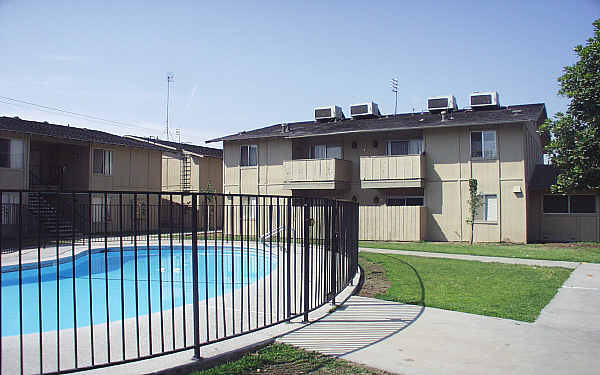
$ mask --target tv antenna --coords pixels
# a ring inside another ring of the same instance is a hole
[[[395,94],[395,106],[394,115],[398,114],[397,113],[397,107],[398,89],[398,79],[397,77],[390,80],[390,86],[392,90]]]
[[[172,82],[173,84],[174,80],[174,73],[168,71],[167,76],[167,92],[166,113],[166,140],[170,140],[169,127],[169,110],[170,92],[170,87]]]

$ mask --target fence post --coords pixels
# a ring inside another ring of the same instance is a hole
[[[287,318],[291,317],[291,234],[292,230],[291,225],[291,213],[292,205],[291,198],[287,197],[286,228],[286,244],[287,242],[286,251],[287,251],[286,256],[286,270],[287,274],[286,279],[287,289],[286,302]]]
[[[304,322],[308,322],[308,312],[310,308],[309,299],[309,289],[310,285],[309,280],[311,268],[310,261],[310,204],[307,198],[304,203],[304,229],[303,233],[304,247],[304,252],[303,256],[304,260],[304,284]]]
[[[332,256],[331,269],[331,287],[333,295],[332,301],[332,305],[336,304],[335,298],[337,293],[337,267],[338,245],[338,241],[339,237],[337,227],[337,215],[338,209],[337,201],[335,200],[331,203],[330,211],[331,227],[332,237],[331,252]]]
[[[201,359],[200,354],[200,333],[199,310],[199,295],[198,284],[199,280],[198,275],[198,249],[197,245],[198,219],[197,196],[196,194],[192,194],[192,263],[193,285],[193,314],[194,336],[194,359],[198,360]],[[183,325],[187,324],[184,320]],[[183,202],[183,194],[182,196],[182,204]],[[183,306],[184,310],[185,306]]]

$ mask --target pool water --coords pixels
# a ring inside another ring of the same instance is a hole
[[[135,252],[133,247],[125,247],[121,253],[120,248],[110,248],[108,252],[86,252],[59,264],[42,266],[39,279],[37,267],[21,270],[23,335],[40,331],[39,288],[41,288],[41,331],[75,328],[75,312],[78,328],[91,325],[90,308],[90,293],[92,297],[93,324],[107,323],[106,291],[108,282],[108,312],[110,321],[122,320],[122,306],[125,319],[136,316]],[[193,297],[192,251],[190,246],[159,249],[155,247],[137,247],[137,296],[139,316],[161,311],[161,284],[162,288],[162,310],[168,310],[182,305],[192,303]],[[198,248],[199,288],[200,300],[222,295],[261,279],[277,266],[276,254],[263,256],[263,249],[243,249],[228,247],[208,247],[206,252],[203,246]],[[1,320],[2,336],[20,335],[19,297],[19,271],[2,272]],[[208,295],[205,289],[208,282]]]

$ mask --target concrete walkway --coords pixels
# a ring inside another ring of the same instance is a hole
[[[561,374],[597,374],[600,365],[600,264],[579,264],[552,301],[543,310],[535,324],[418,306],[394,303],[370,298],[354,296],[340,309],[321,320],[300,330],[281,337],[279,341],[337,356],[354,362],[400,374]],[[568,266],[573,262],[558,262],[536,261],[536,265]],[[533,264],[527,259],[498,258],[509,263]],[[492,257],[461,256],[457,259],[488,258],[483,261],[499,261]],[[436,257],[456,258],[451,254],[432,254]],[[433,253],[417,253],[428,257]],[[409,255],[418,255],[410,250]]]
[[[520,264],[536,266],[553,267],[560,267],[574,269],[578,267],[581,263],[579,262],[561,261],[530,259],[502,257],[483,256],[460,254],[455,254],[431,252],[386,249],[368,248],[359,248],[359,252],[368,252],[388,254],[395,254],[415,256],[434,258],[457,259],[484,262],[493,262],[511,264]]]

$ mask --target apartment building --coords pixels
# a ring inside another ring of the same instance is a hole
[[[105,200],[103,194],[77,195],[74,207],[70,196],[42,193],[48,191],[161,191],[161,163],[163,147],[95,130],[24,120],[18,118],[0,117],[0,189],[33,190],[28,193],[2,192],[2,235],[11,237],[16,222],[19,203],[28,209],[23,213],[25,222],[43,223],[48,236],[70,236],[73,231],[81,233],[90,229],[89,224],[101,226],[107,221],[110,229],[119,225],[117,209],[111,209],[119,203],[117,197],[109,195]],[[137,210],[137,220],[149,220],[148,209],[143,207],[143,201],[134,208],[132,195],[125,195],[122,203],[127,208],[123,213],[125,231],[132,226],[133,210]],[[51,218],[60,211],[60,223]]]
[[[499,106],[497,94],[483,100],[476,95],[471,96],[472,109],[457,109],[454,97],[433,98],[428,101],[430,112],[392,115],[380,115],[375,103],[365,103],[350,107],[351,118],[345,118],[342,109],[336,106],[315,108],[315,120],[273,125],[215,139],[209,142],[223,141],[224,157],[224,193],[232,193],[330,197],[355,201],[360,204],[360,240],[429,241],[468,241],[471,236],[471,227],[467,222],[469,207],[469,179],[477,179],[483,203],[474,225],[474,240],[480,242],[523,242],[539,240],[539,230],[534,228],[539,212],[530,201],[530,191],[535,165],[543,163],[543,141],[536,132],[547,116],[544,104]]]
[[[174,142],[155,138],[150,138],[130,136],[125,137],[158,146],[163,147],[162,162],[162,191],[208,192],[223,193],[223,151],[220,149],[200,146],[187,143]]]
[[[125,136],[132,139],[163,147],[162,162],[162,192],[202,192],[223,193],[223,151],[219,149],[178,142],[174,142],[155,138],[149,138],[130,136]],[[174,219],[172,210],[166,209],[162,211],[162,222],[169,223],[174,220],[180,224],[179,217],[182,216],[185,223],[191,223],[191,196],[183,196],[183,213],[180,206],[174,210],[176,214]],[[209,218],[208,225],[211,229],[217,229],[221,222],[223,216],[220,210],[211,209],[208,213]],[[161,203],[167,208],[173,201],[178,205],[182,202],[180,195],[171,196],[164,195]],[[201,215],[201,225],[204,225],[204,216]]]

